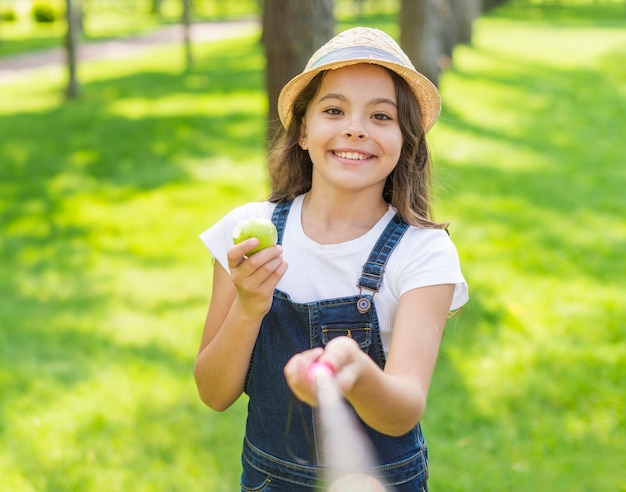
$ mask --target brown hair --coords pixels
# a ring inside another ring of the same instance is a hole
[[[399,160],[396,166],[387,178],[383,192],[383,199],[392,205],[406,222],[412,225],[425,228],[446,228],[447,224],[435,223],[432,218],[430,190],[431,182],[431,160],[426,141],[418,102],[404,79],[391,70],[386,69],[392,77],[397,94],[399,122],[404,141]],[[268,165],[271,187],[270,201],[277,202],[291,200],[311,189],[313,165],[308,153],[299,147],[300,126],[310,101],[318,94],[325,71],[315,76],[294,100],[293,115],[287,128],[280,127],[271,142],[268,157]]]

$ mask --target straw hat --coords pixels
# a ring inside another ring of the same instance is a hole
[[[361,63],[376,64],[394,71],[406,81],[417,99],[421,111],[423,124],[425,132],[431,129],[440,114],[441,108],[441,99],[437,88],[423,75],[417,71],[407,56],[390,36],[377,29],[357,27],[345,31],[337,35],[315,52],[308,62],[303,72],[292,79],[283,87],[278,99],[278,109],[280,120],[285,128],[289,125],[292,115],[293,103],[300,93],[319,72]]]

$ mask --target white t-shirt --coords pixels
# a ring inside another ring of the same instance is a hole
[[[288,270],[276,287],[289,295],[294,302],[303,303],[335,298],[359,295],[358,281],[362,272],[362,268],[376,242],[396,212],[391,206],[374,227],[361,237],[338,244],[319,244],[307,237],[302,228],[301,217],[303,196],[299,196],[293,202],[287,221],[282,242],[284,259],[288,262]],[[450,310],[458,309],[468,301],[468,289],[460,267],[456,248],[445,231],[438,229],[426,229],[410,226],[389,258],[380,290],[374,296],[373,301],[377,311],[382,339],[385,353],[389,348],[393,323],[401,295],[409,290],[430,285],[454,284],[455,288]],[[236,224],[250,218],[261,217],[270,219],[276,204],[265,201],[249,203],[233,210],[212,227],[199,236],[215,259],[229,272],[227,250],[233,246],[232,231]]]

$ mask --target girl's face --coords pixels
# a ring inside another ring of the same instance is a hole
[[[319,92],[308,105],[300,130],[300,146],[308,151],[313,164],[313,186],[328,186],[343,190],[358,191],[370,189],[381,195],[387,177],[395,167],[399,159],[403,143],[403,138],[398,118],[397,98],[394,83],[391,76],[384,68],[369,64],[358,64],[327,72],[323,78]]]

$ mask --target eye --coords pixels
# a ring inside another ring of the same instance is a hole
[[[391,120],[391,117],[388,115],[384,113],[376,113],[372,115],[372,118],[380,121],[384,121]]]
[[[341,110],[335,107],[332,107],[325,110],[323,111],[326,113],[332,116],[338,116],[343,114]]]

